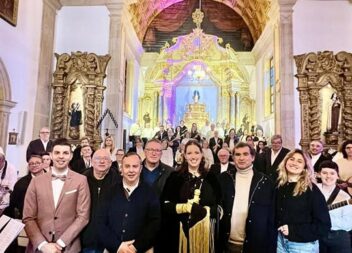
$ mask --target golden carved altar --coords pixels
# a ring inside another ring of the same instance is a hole
[[[334,55],[333,51],[325,51],[323,52],[312,52],[305,54],[295,56],[297,71],[299,97],[301,106],[301,126],[302,132],[300,144],[306,150],[311,140],[325,139],[327,147],[332,147],[336,149],[338,145],[343,141],[352,139],[352,53],[340,52]],[[333,96],[337,96],[341,105],[341,112],[339,116],[342,119],[338,122],[338,127],[334,127],[333,131],[327,127],[322,127],[325,123],[323,119],[326,102],[323,102],[324,98],[321,91],[327,87],[334,91]]]
[[[70,55],[66,53],[60,55],[55,54],[57,60],[55,73],[53,72],[54,80],[52,85],[53,91],[52,119],[51,120],[52,138],[66,137],[73,143],[77,143],[81,137],[86,136],[90,138],[94,143],[100,143],[101,139],[100,132],[97,128],[97,124],[101,114],[103,98],[103,92],[105,89],[103,82],[106,75],[105,73],[108,62],[110,59],[110,55],[100,56],[93,53],[81,52],[75,52]]]
[[[220,122],[226,122],[231,125],[239,128],[241,124],[241,119],[248,113],[250,124],[255,123],[255,101],[250,97],[249,90],[250,79],[249,74],[239,55],[233,50],[229,44],[222,46],[222,39],[216,36],[204,33],[200,26],[201,20],[195,21],[197,26],[192,33],[178,37],[173,39],[173,45],[166,43],[161,50],[159,55],[153,59],[147,67],[144,77],[144,91],[139,99],[138,115],[138,119],[141,123],[145,114],[150,116],[152,126],[174,119],[172,123],[177,126],[178,121],[170,112],[174,108],[175,100],[173,96],[180,82],[190,68],[195,65],[202,66],[207,72],[208,77],[213,83],[217,90],[218,95],[216,105],[211,105],[207,104],[207,107],[213,106],[216,110],[216,117],[210,120]],[[206,109],[202,108],[200,104],[196,105],[186,104],[190,102],[185,102],[186,110],[182,118],[190,125],[192,120],[199,122],[198,127],[201,127],[210,116],[205,113]],[[246,53],[241,53],[241,56],[245,58]]]
[[[197,102],[190,104],[187,105],[187,110],[185,114],[183,119],[185,123],[185,124],[190,130],[192,123],[196,123],[198,127],[199,126],[204,126],[205,124],[209,119],[209,115],[206,111],[206,105],[201,103],[195,103]]]

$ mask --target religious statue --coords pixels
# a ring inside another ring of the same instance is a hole
[[[79,127],[82,123],[82,112],[81,112],[79,103],[72,103],[71,106],[69,113],[68,113],[70,117],[70,129],[69,136],[73,139],[77,139],[80,137],[79,134]]]
[[[150,123],[151,120],[148,112],[146,112],[143,117],[144,123],[144,127],[146,127],[146,125]]]
[[[333,132],[338,132],[338,127],[340,116],[341,103],[339,98],[337,95],[337,93],[333,93],[331,97],[331,104],[330,109],[328,112],[328,132],[335,133]]]
[[[192,96],[194,103],[198,103],[199,99],[200,99],[200,95],[198,90],[194,90],[193,94],[193,98]]]
[[[250,125],[248,114],[246,113],[243,118],[242,120],[242,124],[244,127],[244,131],[245,129],[248,133],[249,131],[249,123]]]

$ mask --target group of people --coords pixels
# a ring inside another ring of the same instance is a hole
[[[162,162],[163,144],[157,135],[143,144],[142,140],[135,149],[126,153],[117,149],[112,153],[113,144],[105,140],[103,146],[95,151],[89,145],[89,139],[83,138],[79,147],[73,153],[67,139],[48,140],[50,138],[35,140],[42,151],[50,147],[51,166],[43,167],[43,157],[35,153],[35,145],[31,143],[27,152],[29,175],[8,186],[9,203],[3,209],[5,214],[22,218],[29,241],[27,252],[101,253],[105,251],[121,253],[148,252],[163,252],[204,253],[208,252],[231,253],[343,253],[352,252],[349,232],[352,228],[352,211],[350,195],[345,191],[350,187],[347,178],[352,175],[352,170],[348,167],[352,160],[352,141],[344,141],[340,155],[331,156],[323,153],[323,143],[319,140],[311,141],[308,152],[299,149],[289,150],[283,147],[281,135],[274,135],[271,139],[271,146],[256,152],[252,135],[243,142],[237,141],[227,148],[220,146],[217,152],[212,152],[214,163],[208,166],[203,147],[206,139],[189,138],[185,143],[180,162],[170,166]],[[7,163],[4,152],[0,149],[0,167],[1,181],[8,179],[11,168]],[[45,128],[39,134],[49,137],[49,129]],[[80,154],[73,160],[74,154],[78,149]],[[138,153],[142,147],[143,157]],[[339,175],[344,174],[343,180]]]

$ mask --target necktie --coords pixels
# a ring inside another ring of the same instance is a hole
[[[58,175],[52,174],[52,180],[54,180],[58,179],[62,181],[65,181],[66,179],[66,175]]]

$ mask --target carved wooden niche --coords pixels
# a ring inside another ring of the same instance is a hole
[[[301,110],[301,132],[302,134],[300,144],[304,150],[308,148],[310,141],[315,140],[323,140],[327,146],[335,149],[345,140],[352,138],[352,53],[340,52],[335,55],[332,51],[316,52],[311,52],[306,54],[298,55],[294,57],[297,69],[298,87]]]
[[[75,52],[70,55],[66,53],[60,55],[55,54],[57,60],[56,69],[53,75],[55,80],[52,85],[53,91],[52,120],[51,119],[52,138],[65,137],[76,145],[81,137],[86,136],[90,138],[95,143],[100,143],[101,139],[100,130],[96,127],[102,111],[103,93],[105,89],[103,82],[106,76],[105,72],[110,57],[109,55],[99,56],[93,53],[81,52]]]

